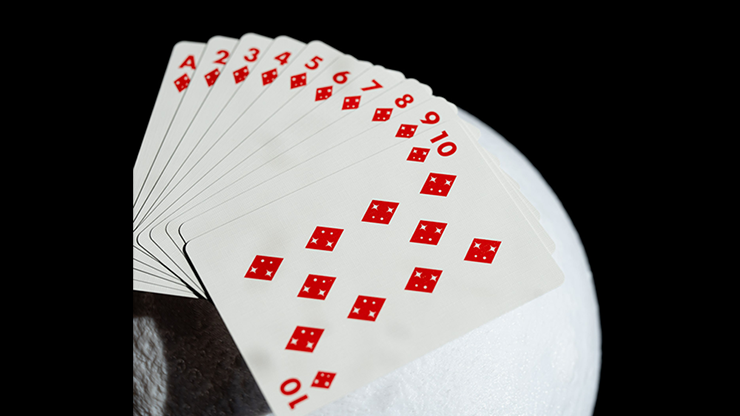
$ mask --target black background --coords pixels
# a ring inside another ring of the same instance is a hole
[[[635,401],[648,394],[661,376],[658,365],[647,362],[656,351],[648,339],[656,330],[645,328],[645,321],[651,321],[653,310],[644,306],[650,295],[643,281],[642,291],[634,291],[635,263],[641,260],[642,242],[634,236],[640,231],[635,220],[634,203],[641,198],[645,184],[636,180],[636,170],[644,173],[642,159],[628,149],[653,145],[642,129],[644,102],[651,99],[639,82],[650,70],[649,57],[640,46],[647,41],[624,37],[624,27],[577,21],[532,21],[525,17],[511,23],[508,16],[476,16],[474,10],[462,16],[436,15],[425,19],[383,11],[371,5],[355,14],[338,17],[330,13],[278,10],[229,9],[228,17],[220,16],[204,23],[198,19],[133,19],[117,48],[132,60],[121,90],[128,122],[122,126],[124,137],[131,137],[132,162],[135,160],[172,47],[180,40],[205,42],[214,34],[237,38],[249,31],[273,38],[283,34],[304,42],[320,40],[359,59],[397,70],[432,87],[434,95],[442,96],[485,122],[521,151],[540,172],[562,202],[582,239],[595,279],[602,329],[602,370],[595,414],[621,414],[634,409]]]

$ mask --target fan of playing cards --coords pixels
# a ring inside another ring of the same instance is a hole
[[[250,32],[239,39],[215,36],[206,43],[181,42],[174,46],[133,172],[134,290],[210,299],[217,308],[274,414],[305,414],[335,400],[562,284],[563,275],[551,256],[555,246],[538,221],[538,213],[520,193],[516,183],[499,168],[498,160],[478,145],[478,131],[458,118],[456,106],[432,94],[431,88],[394,71],[355,58],[317,40],[306,44],[288,37],[268,38]]]

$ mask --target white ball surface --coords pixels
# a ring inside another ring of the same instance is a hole
[[[152,416],[163,415],[167,393],[166,378],[166,362],[164,354],[162,341],[158,335],[156,325],[150,318],[133,318],[133,369],[134,411],[138,410]]]
[[[518,183],[523,194],[541,214],[541,223],[558,247],[552,256],[565,274],[565,281],[560,287],[498,318],[315,412],[319,415],[579,415],[592,414],[598,387],[601,359],[601,337],[597,302],[589,264],[579,237],[570,219],[556,196],[539,173],[521,153],[496,132],[476,118],[460,109],[461,117],[481,130],[481,144],[500,160],[502,169]]]

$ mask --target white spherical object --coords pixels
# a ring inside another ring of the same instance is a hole
[[[540,213],[542,225],[558,246],[552,256],[565,274],[565,281],[560,287],[508,313],[342,398],[318,410],[317,415],[582,415],[592,414],[597,394],[601,360],[601,336],[597,302],[589,264],[577,232],[557,197],[538,172],[521,153],[496,132],[476,118],[460,109],[461,117],[481,130],[481,144],[500,160],[501,168],[519,184],[522,193]]]
[[[167,393],[166,374],[166,361],[162,341],[157,332],[156,324],[151,318],[143,317],[133,317],[133,383],[134,397],[133,404],[134,414],[144,414],[148,416],[156,416],[163,415]]]

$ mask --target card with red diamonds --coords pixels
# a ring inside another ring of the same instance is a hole
[[[143,186],[145,198],[138,200],[134,207],[135,211],[135,224],[139,224],[146,218],[165,188],[170,184],[173,176],[181,167],[207,129],[230,100],[236,91],[249,74],[249,67],[253,69],[260,56],[260,51],[271,43],[271,39],[252,33],[247,33],[236,42],[228,38],[220,37],[212,38],[207,45],[202,65],[199,65],[194,76],[196,80],[187,90],[183,91],[184,97],[176,116],[167,132],[167,137],[157,151],[155,160],[149,167],[149,172]],[[217,82],[222,71],[234,77],[225,76],[226,82]],[[232,55],[238,59],[232,60]]]
[[[147,209],[158,194],[159,185],[165,184],[165,179],[162,175],[163,169],[167,168],[172,160],[172,155],[181,143],[182,137],[206,98],[210,92],[233,49],[237,42],[236,39],[218,36],[209,39],[199,62],[186,88],[182,88],[183,97],[162,141],[157,149],[156,153],[140,192],[140,196],[134,205],[134,234],[138,236],[133,243],[150,255],[155,255],[139,244],[138,233],[140,229],[141,221],[146,215]],[[189,287],[203,295],[202,290],[194,278],[183,282]]]
[[[232,180],[230,185],[227,180],[221,180],[222,188],[228,188],[228,192],[215,192],[218,188],[211,186],[208,198],[200,198],[188,207],[188,211],[180,210],[191,216],[219,205],[233,196],[285,170],[295,166],[344,140],[376,127],[385,126],[384,122],[373,121],[376,108],[391,105],[400,97],[416,97],[411,104],[401,103],[404,108],[398,108],[392,117],[402,117],[405,112],[417,112],[415,108],[431,98],[431,89],[413,80],[407,80],[395,85],[401,74],[376,67],[359,76],[356,82],[351,85],[348,94],[354,94],[354,89],[360,90],[380,81],[386,84],[390,90],[375,96],[377,88],[357,97],[364,97],[359,107],[345,110],[343,95],[338,95],[310,113],[310,117],[305,117],[275,137],[268,137],[268,145],[261,148],[247,160],[248,164],[235,175],[221,178]],[[449,104],[437,102],[449,110]],[[174,226],[171,230],[176,234],[178,232]]]
[[[149,215],[160,206],[162,196],[174,194],[174,201],[182,201],[181,195],[173,191],[171,185],[181,185],[181,189],[201,180],[197,175],[188,175],[195,164],[202,163],[215,144],[239,119],[240,112],[245,113],[256,100],[265,99],[262,94],[275,84],[280,73],[287,73],[291,57],[301,51],[305,44],[286,37],[278,37],[276,41],[251,33],[242,37],[230,55],[227,49],[216,49],[217,55],[212,63],[215,68],[205,71],[203,67],[207,63],[203,57],[188,56],[177,67],[191,69],[197,66],[198,70],[187,78],[187,85],[175,79],[175,87],[180,97],[189,97],[192,104],[197,94],[187,95],[190,80],[203,78],[208,91],[193,119],[188,122],[185,116],[189,105],[181,106],[176,122],[170,122],[175,131],[182,131],[181,125],[189,123],[173,153],[168,153],[169,143],[159,143],[152,166],[147,167],[148,198],[143,198],[138,210],[140,222],[137,236],[151,246],[145,252],[140,245],[134,247],[134,289],[180,295],[184,289],[203,294],[186,259],[182,256],[182,247],[186,241],[179,234],[183,218],[190,218],[204,210],[210,213],[224,205],[224,195],[233,195],[235,189],[241,189],[234,185],[253,184],[257,178],[264,183],[265,171],[274,175],[290,167],[292,170],[299,159],[302,164],[308,157],[301,156],[315,154],[300,146],[306,143],[300,140],[294,148],[295,137],[283,134],[277,141],[275,136],[268,139],[291,150],[300,150],[302,153],[284,152],[280,156],[291,155],[290,164],[285,159],[274,164],[274,159],[265,160],[262,152],[250,160],[258,165],[256,176],[251,173],[247,175],[252,181],[244,181],[244,177],[222,189],[210,185],[209,188],[220,189],[212,195],[195,204],[184,204],[186,208],[161,211],[153,221]],[[333,100],[341,100],[341,113],[351,113],[374,100],[373,92],[377,93],[394,86],[404,75],[375,66],[363,73],[330,67],[319,77],[290,76],[290,89],[303,89],[302,95],[296,97],[306,97],[306,90],[311,90],[312,102],[329,105]],[[298,104],[300,100],[291,99],[268,119],[273,128],[288,124],[295,131],[304,131],[306,125],[294,121],[299,120],[309,126],[316,125],[311,119],[322,119],[322,126],[336,121],[334,118],[325,119],[327,113],[314,112]],[[394,117],[397,121],[404,110],[403,108],[413,101],[413,95],[407,94],[397,97],[394,105],[376,108],[371,117],[373,124],[382,124]],[[400,123],[396,138],[411,138],[420,124],[421,129],[437,121],[435,118]],[[525,198],[521,197],[514,184],[502,170],[496,172],[508,180],[509,187],[513,189],[514,199],[537,214]],[[325,59],[315,54],[302,65],[307,69],[318,69]],[[365,157],[360,148],[352,148],[350,152],[339,156],[342,161],[359,159]],[[275,55],[271,64],[276,67],[264,71],[256,66],[262,57]],[[137,159],[135,177],[144,164],[139,162],[147,159],[145,151]],[[334,156],[320,162],[312,156],[312,162],[318,162],[329,167],[338,165],[332,161]],[[256,77],[252,77],[252,87],[247,87],[251,64],[251,72],[262,74],[258,84]],[[307,142],[314,147],[310,149],[326,150],[321,148],[320,140],[313,140],[315,135]],[[216,71],[232,74],[233,77],[218,77]],[[419,161],[422,162],[427,150],[419,150]],[[167,136],[171,141],[177,135],[167,129]],[[163,160],[168,160],[159,174],[157,166],[162,167]],[[174,220],[169,219],[178,213],[181,216]],[[236,210],[241,215],[250,210]],[[231,203],[234,198],[227,196],[225,199]],[[346,87],[346,94],[341,94],[341,88]],[[535,229],[541,229],[539,223],[534,224]],[[383,74],[396,78],[381,78]],[[273,199],[277,194],[271,187]],[[311,173],[319,172],[310,166]],[[279,113],[284,118],[274,117]],[[284,71],[277,68],[287,66]],[[204,65],[195,63],[203,60]],[[217,71],[220,65],[224,71]]]
[[[278,156],[217,194],[200,205],[171,221],[169,225],[183,237],[183,243],[225,224],[262,206],[389,147],[399,145],[413,136],[438,127],[441,122],[457,119],[456,108],[444,99],[435,97],[422,103],[415,108],[387,122],[379,123],[374,127],[354,137],[346,137],[340,134],[333,134],[330,129],[303,142]],[[538,234],[552,252],[554,246],[542,227],[521,202],[518,193],[507,181],[503,183]],[[411,148],[407,160],[423,164],[431,150],[431,141],[427,146]],[[492,164],[491,168],[500,176],[500,170]],[[441,140],[443,133],[435,141]]]
[[[436,127],[443,120],[449,121],[457,118],[456,108],[442,98],[434,97],[427,99],[419,96],[419,102],[405,112],[396,113],[390,121],[373,123],[370,128],[353,136],[348,133],[352,127],[358,125],[358,119],[370,119],[376,111],[373,107],[333,125],[288,149],[242,178],[226,187],[211,198],[171,221],[170,225],[177,225],[171,229],[182,237],[182,244],[194,238],[293,192],[368,157],[388,147],[400,144],[410,137]],[[390,96],[397,96],[402,92],[414,92],[414,88],[420,88],[423,94],[425,88],[413,80],[399,86],[396,91],[391,91]],[[409,155],[411,159],[422,164],[429,149],[414,149],[418,154]]]
[[[191,124],[192,129],[188,129],[185,142],[181,142],[176,153],[179,158],[168,165],[178,168],[169,171],[166,179],[160,179],[159,184],[164,184],[149,200],[142,210],[146,215],[139,223],[135,233],[136,245],[143,239],[147,243],[148,227],[157,217],[156,209],[161,206],[166,207],[181,196],[180,189],[186,189],[199,179],[194,167],[204,164],[205,155],[214,148],[221,136],[272,83],[288,65],[290,57],[295,55],[304,48],[305,43],[286,37],[279,37],[273,41],[266,41],[264,37],[245,39],[248,43],[239,51],[245,63],[251,64],[252,71],[257,74],[273,74],[268,77],[270,82],[264,77],[248,77],[244,67],[249,71],[250,66],[243,64],[231,72],[237,74],[232,78],[219,76],[212,87],[214,91],[228,90],[225,94],[220,94],[215,102],[209,102],[208,110]],[[182,269],[168,260],[168,255],[152,245],[146,247],[139,245],[141,249],[157,260],[163,266],[184,281],[191,281],[195,279],[189,267]],[[224,83],[237,85],[236,88],[220,87]],[[275,59],[263,60],[259,56],[274,56]]]
[[[187,87],[205,47],[205,43],[189,42],[180,42],[173,47],[157,97],[133,170],[133,200],[135,205],[141,197],[141,189],[153,161],[169,126],[176,113],[183,96],[182,91]],[[134,289],[159,293],[179,295],[182,290],[189,290],[157,262],[134,245],[133,253],[134,261]],[[167,275],[171,280],[161,279]]]
[[[346,394],[558,286],[564,276],[514,200],[458,122],[451,121],[414,136],[267,205],[188,242],[185,249],[275,414],[305,414]],[[413,148],[431,148],[423,164],[412,159]]]
[[[191,54],[173,63],[181,71],[189,70],[171,83],[165,83],[159,97],[165,97],[176,92],[178,99],[175,113],[164,130],[164,136],[157,145],[141,149],[134,172],[135,183],[141,181],[140,188],[134,202],[134,231],[136,237],[137,221],[142,212],[140,207],[153,196],[152,184],[157,184],[160,178],[160,171],[169,164],[171,152],[176,148],[183,129],[187,127],[194,113],[200,108],[203,99],[208,93],[218,77],[219,71],[237,40],[219,36],[215,36],[208,41],[198,58]],[[138,245],[135,238],[134,250],[135,288],[142,288],[142,276],[161,279],[158,283],[149,282],[162,292],[161,288],[175,285],[176,293],[180,293],[182,289],[203,295],[199,285],[191,281],[186,283],[180,280],[158,262],[147,252]],[[149,161],[149,165],[144,167],[144,161]]]
[[[189,84],[190,78],[195,70],[195,66],[205,47],[205,43],[187,42],[180,42],[174,46],[171,54],[145,135],[134,165],[133,183],[134,193],[134,205],[138,202],[141,187],[148,173],[148,168],[152,163],[158,149],[167,131],[168,126],[176,113],[183,96],[182,92]]]
[[[289,102],[294,102],[297,94],[302,91],[308,80],[319,75],[343,54],[321,42],[315,41],[302,48],[299,53],[281,52],[272,59],[262,60],[268,67],[285,65],[285,69],[278,74],[276,68],[261,73],[266,74],[252,94],[253,99],[239,117],[218,137],[205,142],[214,142],[191,168],[187,172],[167,193],[151,212],[146,226],[142,228],[137,241],[148,251],[164,261],[169,268],[176,269],[177,265],[169,261],[178,252],[168,253],[162,251],[160,246],[150,239],[151,227],[156,224],[164,224],[163,219],[166,211],[175,209],[180,204],[189,202],[196,196],[214,189],[213,181],[220,179],[228,172],[238,172],[233,170],[237,163],[246,158],[253,150],[261,148],[261,143],[252,137],[254,132]],[[342,60],[343,67],[352,67],[354,71],[361,72],[370,65],[352,58]],[[183,273],[191,275],[189,267],[179,267]],[[285,129],[285,123],[280,123],[275,128]],[[231,108],[234,104],[233,99],[227,108]],[[345,76],[337,78],[340,82]],[[219,116],[218,123],[224,118]],[[274,47],[279,47],[276,40]],[[315,101],[313,94],[310,101]]]
[[[374,114],[377,106],[386,107],[399,99],[399,88],[404,84],[400,97],[415,95],[417,104],[431,97],[431,90],[416,81],[403,81],[402,74],[376,66],[372,67],[345,54],[328,65],[327,70],[316,77],[318,87],[297,89],[293,98],[249,135],[233,150],[188,188],[175,204],[162,205],[168,209],[157,216],[160,220],[152,224],[147,233],[142,233],[142,244],[153,252],[163,247],[170,255],[166,259],[179,263],[180,269],[188,269],[187,260],[180,254],[182,245],[176,248],[169,245],[170,238],[166,233],[166,227],[170,218],[212,198],[216,192],[252,171],[268,163],[277,156],[306,139],[320,133],[325,136],[341,137],[365,130],[379,123]],[[337,84],[335,90],[340,93],[317,100],[316,90],[325,89],[327,84]],[[411,110],[416,104],[402,101],[395,115]],[[313,66],[315,51],[305,55],[313,57],[299,67]],[[229,130],[246,134],[248,127]],[[356,99],[348,104],[344,98],[349,96]],[[146,241],[147,237],[151,238],[148,246]]]

